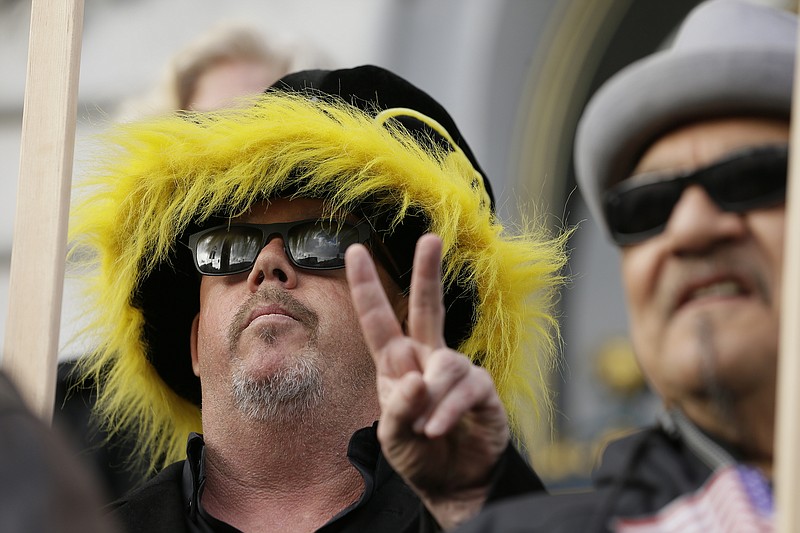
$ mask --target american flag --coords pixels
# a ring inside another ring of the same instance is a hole
[[[758,470],[742,465],[736,465],[719,469],[698,491],[680,497],[662,509],[656,514],[648,517],[617,519],[613,525],[614,532],[623,533],[764,533],[773,531],[773,499],[771,485]]]

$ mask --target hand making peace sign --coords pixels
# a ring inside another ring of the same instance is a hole
[[[378,394],[382,412],[378,432],[384,455],[393,467],[419,495],[442,527],[450,528],[477,513],[487,496],[492,469],[508,445],[509,433],[505,411],[488,373],[470,362],[467,357],[447,347],[444,338],[444,314],[440,270],[442,242],[437,236],[428,234],[418,240],[414,260],[408,310],[408,333],[404,332],[387,298],[369,252],[361,245],[350,246],[346,254],[346,270],[352,298],[366,341],[376,365]]]

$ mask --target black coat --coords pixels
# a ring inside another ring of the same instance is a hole
[[[203,533],[210,532],[234,532],[239,530],[218,520],[199,509],[200,491],[204,482],[203,455],[204,442],[201,435],[191,434],[186,451],[188,459],[168,466],[140,488],[110,505],[110,511],[127,532]],[[420,528],[421,504],[416,496],[383,459],[373,426],[356,432],[350,442],[348,449],[348,459],[364,478],[365,492],[360,501],[344,510],[318,530],[322,532],[377,531],[417,532]]]
[[[592,533],[609,531],[613,518],[626,518],[653,514],[681,495],[696,491],[711,475],[712,469],[680,433],[669,432],[657,426],[611,443],[604,454],[602,464],[593,477],[593,490],[579,493],[545,495],[540,492],[531,496],[517,497],[486,508],[478,517],[458,529],[458,533],[503,532]]]
[[[181,483],[184,461],[170,465],[165,468],[144,486],[112,504],[108,507],[119,523],[124,524],[124,530],[129,532],[140,531],[173,531],[177,533],[188,531],[185,521],[186,507],[182,493]]]
[[[391,468],[381,455],[374,426],[357,431],[347,451],[350,461],[364,476],[366,491],[360,502],[342,512],[317,531],[326,533],[339,532],[422,533],[438,530],[438,526],[412,491]],[[199,483],[202,476],[190,468],[191,463],[199,465],[203,443],[201,436],[195,435],[189,440],[188,455],[194,463],[183,461],[170,465],[143,486],[110,506],[110,511],[128,533],[147,532],[183,533],[232,532],[237,530],[212,518],[198,518],[192,508],[192,502],[197,500]],[[489,501],[505,499],[527,492],[544,490],[543,484],[510,445],[498,464]]]

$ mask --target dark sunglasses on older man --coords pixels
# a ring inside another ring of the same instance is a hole
[[[713,201],[723,210],[738,213],[781,203],[785,198],[787,174],[788,148],[784,145],[776,146],[772,145],[743,151],[701,169],[686,173],[666,175],[662,173],[645,174],[629,178],[606,191],[603,204],[606,218],[613,240],[619,245],[628,245],[643,241],[662,232],[683,192],[688,186],[696,184],[702,187]]]
[[[190,235],[187,244],[192,251],[196,268],[203,275],[216,276],[236,274],[251,271],[260,252],[274,236],[281,237],[286,255],[292,264],[303,269],[320,270],[340,269],[345,267],[344,257],[345,251],[352,244],[369,242],[372,233],[371,228],[365,220],[356,224],[344,221],[310,219],[291,222],[267,224],[234,223],[212,227]]]

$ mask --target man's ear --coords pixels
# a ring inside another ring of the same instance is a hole
[[[190,336],[190,349],[192,361],[192,366],[193,372],[199,379],[200,375],[200,370],[197,346],[198,340],[198,331],[200,314],[198,313],[194,318],[192,324]]]

